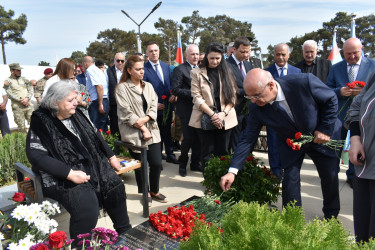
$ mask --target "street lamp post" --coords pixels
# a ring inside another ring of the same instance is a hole
[[[132,18],[123,10],[120,11],[124,14],[135,23],[138,27],[137,43],[138,49],[138,53],[142,53],[141,48],[140,30],[140,27],[147,18],[158,8],[159,8],[162,3],[161,0],[159,3],[155,5],[155,6],[151,11],[143,20],[139,25],[133,18]]]

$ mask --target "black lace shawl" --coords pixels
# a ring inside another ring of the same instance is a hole
[[[94,189],[99,199],[99,203],[114,204],[114,203],[125,199],[125,193],[124,186],[121,179],[110,166],[103,143],[98,136],[102,136],[95,131],[95,130],[84,114],[79,109],[70,118],[73,125],[79,135],[80,139],[68,130],[62,122],[57,118],[52,116],[48,110],[41,108],[33,112],[31,119],[30,127],[39,138],[51,157],[63,162],[69,166],[74,170],[81,170],[90,176],[90,181],[84,184],[75,184],[69,180],[56,179],[57,184],[56,189],[59,199],[67,201],[71,199],[75,192],[81,190]]]

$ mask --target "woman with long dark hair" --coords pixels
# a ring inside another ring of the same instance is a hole
[[[117,102],[118,124],[122,141],[130,143],[137,146],[148,146],[147,153],[147,160],[150,166],[149,177],[150,188],[149,201],[149,206],[151,203],[151,197],[160,202],[167,202],[166,197],[159,192],[159,186],[160,174],[162,163],[160,144],[161,139],[159,129],[157,122],[157,111],[158,97],[151,84],[142,80],[144,73],[144,63],[142,58],[137,55],[132,55],[126,62],[122,76],[118,85],[115,91],[115,97]],[[138,168],[135,172],[138,188],[138,192],[142,194],[142,173]],[[130,150],[130,154],[134,159],[141,160],[141,154]]]
[[[191,90],[194,104],[192,114],[190,120],[189,125],[198,129],[201,146],[201,159],[203,168],[212,156],[218,156],[228,154],[228,147],[230,135],[230,129],[237,125],[236,111],[233,108],[236,102],[236,84],[234,76],[223,57],[224,51],[224,47],[218,43],[214,42],[207,45],[205,56],[199,67],[192,70],[190,74],[192,79],[191,84]],[[216,128],[212,130],[203,130],[201,122],[204,113],[211,117],[211,121]],[[217,108],[214,110],[213,106]]]

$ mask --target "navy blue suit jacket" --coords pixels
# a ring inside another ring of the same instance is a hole
[[[347,112],[351,104],[352,100],[347,100],[353,97],[346,97],[341,95],[340,89],[346,85],[349,81],[347,69],[347,62],[344,60],[332,66],[327,79],[327,84],[330,88],[334,90],[338,98],[339,110],[341,110],[339,114],[338,113],[339,118],[342,122],[345,120]],[[375,69],[375,62],[374,60],[363,57],[360,66],[357,76],[355,80],[362,81],[366,81],[367,79]]]
[[[86,77],[84,73],[82,73],[78,75],[77,74],[76,78],[79,83],[86,86]]]
[[[242,111],[244,106],[246,103],[246,99],[244,98],[245,94],[245,89],[244,91],[243,84],[244,78],[239,68],[239,67],[233,57],[234,56],[230,56],[227,60],[228,65],[231,69],[235,77],[237,86],[237,100],[238,104],[235,107],[238,116],[238,114]],[[243,61],[246,73],[252,69],[253,68],[251,64],[246,60]]]
[[[316,77],[314,75],[301,73],[288,75],[277,79],[284,93],[287,102],[293,115],[294,121],[290,119],[285,111],[276,110],[270,103],[262,107],[258,106],[254,103],[249,105],[250,111],[246,128],[242,134],[232,160],[231,167],[242,169],[243,164],[257,140],[260,131],[263,125],[273,129],[277,135],[277,140],[278,148],[280,153],[281,167],[285,168],[295,163],[295,160],[303,154],[303,146],[301,151],[293,151],[286,143],[286,138],[294,138],[295,132],[300,132],[305,135],[313,135],[316,130],[331,136],[331,139],[340,139],[341,135],[341,123],[337,117],[337,98],[334,92]],[[314,150],[325,155],[331,156],[335,156],[336,152],[324,146],[310,142],[310,147]]]
[[[149,61],[145,63],[144,68],[144,75],[143,80],[148,82],[152,84],[156,93],[157,93],[158,97],[158,103],[160,103],[165,104],[162,98],[163,95],[167,96],[168,100],[170,96],[171,85],[170,80],[170,69],[168,64],[159,60],[159,62],[163,72],[164,84],[159,78],[155,70],[152,65]]]
[[[272,65],[265,69],[265,70],[270,72],[274,78],[274,79],[279,78],[279,73],[276,67],[275,63],[272,64]],[[289,64],[288,65],[287,75],[302,73],[300,69],[293,66]]]

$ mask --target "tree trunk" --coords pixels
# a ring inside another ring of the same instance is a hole
[[[1,36],[1,44],[2,48],[3,62],[5,66],[6,64],[6,59],[5,52],[4,39],[2,35]]]

